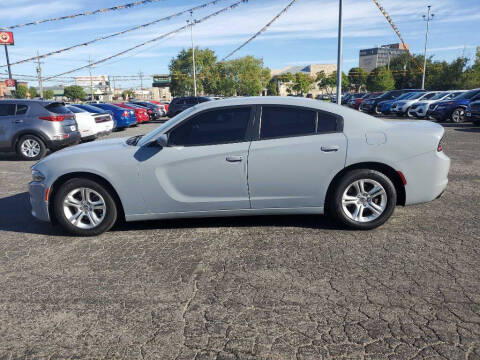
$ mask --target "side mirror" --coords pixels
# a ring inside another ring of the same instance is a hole
[[[168,136],[166,134],[162,134],[161,133],[155,141],[155,142],[159,147],[163,148],[168,146]]]

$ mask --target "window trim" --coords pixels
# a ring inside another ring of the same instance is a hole
[[[335,113],[333,113],[316,108],[307,107],[298,105],[272,104],[261,104],[256,106],[256,114],[257,114],[254,125],[254,133],[251,141],[264,141],[276,139],[291,138],[310,136],[330,134],[337,133],[342,133],[344,128],[344,121],[343,117]],[[292,108],[300,110],[315,111],[315,133],[310,133],[293,135],[277,136],[278,137],[261,138],[261,131],[263,115],[263,107],[277,107]],[[319,116],[321,114],[332,116],[336,119],[337,126],[335,131],[323,132],[318,132]]]
[[[173,127],[164,133],[168,136],[168,147],[191,147],[210,146],[230,144],[238,143],[251,142],[253,124],[255,120],[255,107],[249,104],[250,105],[239,105],[218,107],[207,109],[197,112],[196,112]],[[179,127],[190,121],[194,118],[203,114],[209,112],[227,109],[239,109],[241,108],[250,108],[250,116],[245,133],[244,139],[240,141],[234,141],[218,143],[199,144],[189,145],[178,145],[170,144],[170,133]]]

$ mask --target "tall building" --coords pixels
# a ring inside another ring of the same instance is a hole
[[[359,59],[359,66],[368,72],[370,72],[374,69],[378,67],[384,66],[388,66],[391,60],[396,57],[409,51],[409,47],[407,44],[403,45],[403,44],[398,43],[396,44],[391,44],[369,49],[364,49],[360,50]]]

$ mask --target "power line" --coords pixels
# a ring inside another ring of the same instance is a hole
[[[224,61],[231,56],[236,52],[245,46],[250,42],[267,30],[272,24],[286,12],[287,12],[290,7],[296,2],[299,0],[293,0],[266,25],[259,31],[241,45],[234,50],[222,59],[221,61]]]
[[[27,23],[20,24],[4,27],[2,29],[6,30],[28,26],[37,25],[48,22],[58,21],[62,20],[71,19],[76,17],[94,15],[108,12],[118,10],[128,9],[137,6],[166,0],[142,0],[122,5],[90,11],[64,16],[36,21]]]
[[[89,41],[81,43],[68,47],[47,53],[41,55],[28,58],[11,63],[10,64],[11,66],[37,60],[39,57],[44,58],[61,53],[75,49],[75,48],[87,46],[99,41],[105,40],[114,37],[133,31],[140,29],[142,29],[157,23],[170,20],[180,16],[186,13],[191,13],[198,10],[208,7],[208,6],[217,4],[217,3],[226,0],[214,0],[189,9],[179,12],[150,22],[133,27],[116,33],[104,36],[98,37]],[[7,66],[8,65],[1,65],[0,68]]]
[[[119,56],[145,45],[165,38],[169,36],[185,30],[192,26],[194,26],[220,14],[229,10],[231,10],[239,6],[240,4],[248,2],[248,0],[239,0],[233,4],[213,13],[206,16],[197,21],[195,24],[188,24],[177,29],[164,34],[139,44],[115,54],[97,61],[89,65],[82,66],[47,78],[45,79],[50,79],[75,72],[89,67],[95,65],[105,62],[111,59]]]

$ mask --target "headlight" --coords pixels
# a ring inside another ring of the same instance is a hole
[[[36,170],[32,170],[32,181],[37,182],[41,182],[46,179],[45,178],[45,177],[40,171]]]

